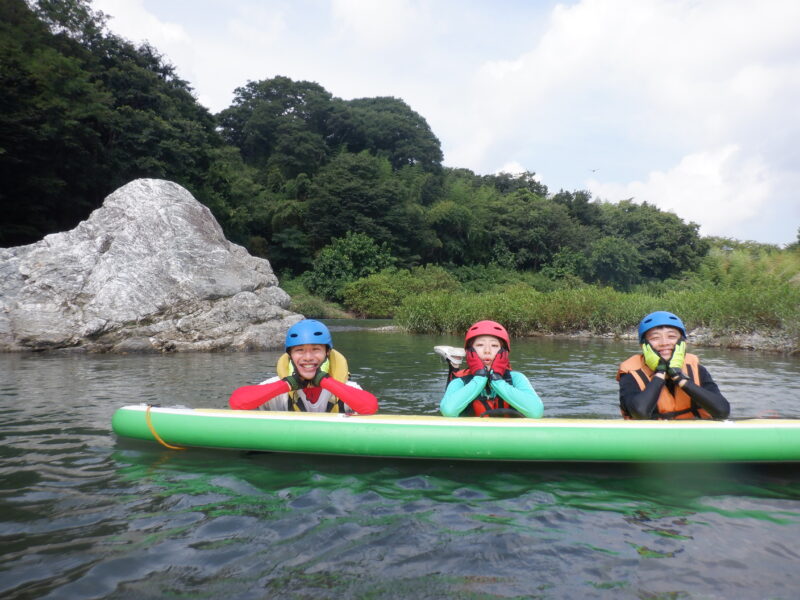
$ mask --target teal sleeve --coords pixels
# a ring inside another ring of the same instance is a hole
[[[440,411],[444,416],[451,417],[458,417],[465,408],[478,396],[485,386],[488,378],[484,376],[475,376],[466,386],[461,379],[457,378],[451,381],[446,390],[445,394],[440,403]]]
[[[527,378],[521,373],[517,371],[511,371],[512,385],[504,380],[491,381],[491,385],[496,394],[528,418],[541,418],[543,414],[543,403]]]

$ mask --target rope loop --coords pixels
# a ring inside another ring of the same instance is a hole
[[[172,445],[164,441],[158,434],[152,424],[150,412],[152,405],[148,404],[146,410],[145,416],[148,427],[153,436],[160,444],[169,449],[176,450],[186,450],[186,448],[178,446]]]

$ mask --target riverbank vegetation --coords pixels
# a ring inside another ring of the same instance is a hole
[[[106,30],[106,16],[93,10],[89,0],[7,0],[0,5],[0,35],[3,69],[0,78],[0,196],[7,211],[0,226],[0,247],[33,243],[47,234],[73,228],[117,188],[138,177],[165,178],[181,184],[212,211],[228,238],[269,261],[293,299],[292,309],[310,316],[333,317],[348,313],[372,317],[391,317],[410,331],[457,332],[477,318],[496,318],[517,334],[587,331],[600,334],[626,332],[650,309],[669,309],[682,315],[691,328],[706,327],[719,336],[763,331],[792,338],[798,347],[798,243],[786,248],[700,236],[697,225],[645,202],[606,202],[580,190],[554,192],[539,182],[533,173],[480,175],[466,169],[444,167],[440,143],[424,118],[398,97],[347,99],[336,98],[318,83],[281,77],[248,82],[236,89],[231,105],[214,115],[196,101],[191,88],[151,45],[133,45]]]
[[[559,334],[630,335],[643,315],[655,310],[669,310],[682,316],[686,324],[703,342],[723,345],[767,348],[791,352],[800,351],[800,247],[794,245],[784,250],[768,246],[717,239],[695,270],[687,271],[679,278],[641,284],[627,291],[585,282],[573,276],[561,276],[540,272],[519,272],[494,265],[478,268],[448,270],[434,266],[411,269],[388,268],[344,284],[340,292],[341,306],[356,316],[394,319],[398,325],[412,332],[437,333],[461,333],[475,320],[490,318],[504,323],[513,335]],[[302,288],[302,278],[291,281]],[[317,316],[334,316],[322,311]],[[761,341],[752,341],[757,334]]]

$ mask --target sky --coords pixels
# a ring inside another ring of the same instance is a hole
[[[700,234],[782,245],[797,241],[800,228],[800,3],[796,0],[404,0],[92,0],[93,7],[109,16],[108,29],[135,43],[150,42],[192,87],[199,102],[215,113],[230,105],[239,86],[277,76],[315,82],[341,99],[387,96],[399,97],[424,118],[442,144],[445,166],[470,169],[478,174],[534,172],[551,192],[587,190],[598,200],[648,202],[700,226]]]

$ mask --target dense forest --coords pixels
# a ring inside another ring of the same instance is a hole
[[[496,263],[522,270],[547,268],[618,285],[674,275],[692,265],[708,250],[695,225],[647,204],[594,202],[586,191],[550,193],[532,175],[478,175],[466,169],[443,168],[440,144],[424,118],[400,99],[388,97],[341,100],[318,84],[281,77],[247,83],[235,90],[234,104],[213,116],[195,100],[191,89],[150,45],[136,46],[106,31],[103,16],[83,0],[30,2],[3,0],[0,18],[0,107],[0,171],[4,212],[0,241],[4,246],[32,243],[48,233],[73,228],[113,190],[136,177],[159,177],[179,182],[213,210],[229,238],[270,259],[276,270],[297,273],[307,270],[322,249],[349,232],[364,234],[386,249],[398,268],[431,263],[450,266]]]
[[[165,178],[181,184],[212,210],[230,240],[245,246],[252,254],[268,258],[284,282],[303,281],[303,290],[338,303],[350,294],[349,307],[369,297],[378,302],[382,275],[391,278],[393,290],[468,288],[472,281],[480,292],[487,283],[508,284],[509,272],[538,288],[575,288],[591,283],[624,291],[657,287],[700,270],[712,247],[742,247],[742,242],[701,238],[697,225],[645,202],[603,203],[582,190],[552,192],[535,179],[534,173],[481,175],[465,169],[443,167],[440,143],[424,118],[399,98],[383,97],[342,100],[317,83],[279,77],[243,83],[229,107],[214,115],[196,101],[191,88],[152,46],[132,44],[107,30],[106,17],[85,0],[0,0],[0,197],[4,215],[0,229],[0,247],[33,243],[49,233],[71,229],[117,188],[138,177]],[[371,289],[358,289],[353,283],[371,277]]]

